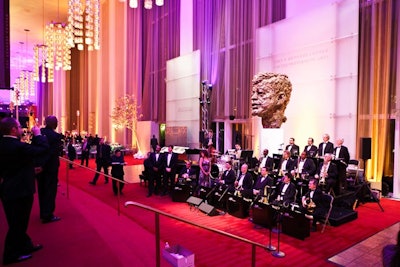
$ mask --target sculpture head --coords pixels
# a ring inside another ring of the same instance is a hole
[[[286,117],[284,116],[284,112],[290,99],[292,88],[291,82],[289,81],[288,76],[284,74],[268,73],[260,73],[255,75],[252,82],[252,92],[251,96],[252,108],[252,115],[261,117],[262,119],[263,128],[280,128],[281,124],[286,121]]]

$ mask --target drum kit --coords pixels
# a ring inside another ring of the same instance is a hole
[[[226,162],[231,161],[231,159],[230,155],[221,155],[218,151],[214,151],[210,154],[217,159],[216,160],[216,161],[211,168],[211,176],[213,179],[217,179],[223,175],[223,173],[226,169]]]

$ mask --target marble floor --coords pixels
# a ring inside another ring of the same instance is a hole
[[[397,240],[396,240],[398,231],[400,230],[400,223],[397,223],[381,231],[348,249],[328,259],[328,260],[341,266],[352,267],[361,266],[365,267],[370,266],[378,267],[383,266],[382,261],[382,250],[385,245],[390,244],[396,244]]]

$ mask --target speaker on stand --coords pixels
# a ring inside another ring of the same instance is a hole
[[[365,166],[366,160],[371,159],[371,138],[369,137],[362,137],[360,140],[360,152],[361,158],[363,161],[364,167],[363,165],[364,171],[365,174],[365,170],[366,164]]]

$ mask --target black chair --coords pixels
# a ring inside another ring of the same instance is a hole
[[[353,159],[350,160],[346,170],[346,174],[347,178],[346,179],[347,185],[353,186],[357,184],[358,184],[359,168],[359,160]]]
[[[321,232],[322,233],[324,232],[327,224],[329,223],[329,219],[332,209],[334,197],[332,195],[323,193],[323,201],[327,204],[329,203],[328,209],[325,214],[324,218],[322,220],[323,226]]]

